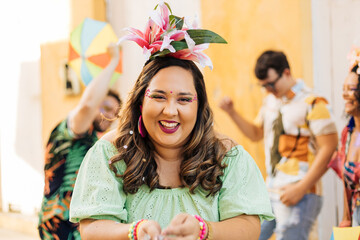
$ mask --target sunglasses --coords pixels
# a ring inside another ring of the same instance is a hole
[[[275,84],[279,81],[282,76],[282,74],[278,76],[274,81],[263,84],[259,84],[261,87],[269,89],[269,88],[273,90],[275,90]]]

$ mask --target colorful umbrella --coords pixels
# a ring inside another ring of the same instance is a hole
[[[74,69],[78,76],[86,86],[90,83],[92,79],[96,76],[107,66],[110,61],[110,57],[107,51],[108,44],[112,42],[116,43],[118,39],[109,23],[94,20],[87,17],[84,21],[73,30],[70,36],[68,64]],[[121,57],[119,63],[111,79],[111,84],[113,84],[122,72],[122,59]]]

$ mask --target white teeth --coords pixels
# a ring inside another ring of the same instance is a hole
[[[162,125],[167,128],[173,128],[177,126],[179,124],[177,123],[169,123],[164,121],[160,121],[161,125]]]

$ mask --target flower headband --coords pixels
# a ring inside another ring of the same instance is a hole
[[[148,21],[144,32],[134,28],[128,28],[124,29],[131,33],[119,39],[118,43],[119,43],[125,40],[130,40],[136,42],[139,46],[143,48],[143,52],[147,60],[163,56],[171,56],[176,58],[198,62],[203,67],[208,66],[212,70],[212,63],[209,57],[205,54],[202,51],[208,48],[209,43],[227,43],[221,36],[209,30],[201,29],[197,29],[197,23],[189,24],[187,19],[178,17],[172,14],[169,4],[161,1],[155,8],[151,14]],[[187,28],[183,26],[185,22]]]
[[[359,74],[360,74],[360,47],[354,45],[351,50],[347,57],[349,61],[350,66],[349,67],[349,71],[351,71],[357,64],[358,66],[356,73]]]

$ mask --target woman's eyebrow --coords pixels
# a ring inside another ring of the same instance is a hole
[[[155,92],[165,94],[166,92],[162,90],[156,89],[155,89],[150,92]]]
[[[189,95],[193,96],[194,94],[190,92],[181,92],[179,93],[177,94],[182,96],[185,95]],[[166,94],[166,92],[162,90],[158,89],[155,89],[150,92],[162,93],[160,94]],[[173,91],[170,91],[170,93],[173,93]]]
[[[190,92],[181,92],[177,95],[189,95],[193,96],[194,94]]]

